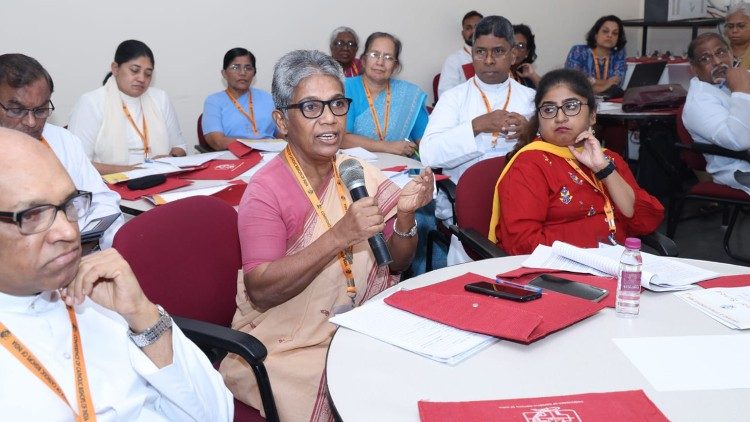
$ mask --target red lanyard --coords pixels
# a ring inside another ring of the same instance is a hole
[[[122,107],[125,114],[130,124],[142,140],[144,151],[144,157],[147,162],[150,157],[150,150],[148,136],[148,131],[145,116],[142,108],[142,123],[143,131],[140,130],[134,121],[125,103],[122,101]]]
[[[492,111],[491,105],[487,97],[478,84],[475,76],[473,82],[476,87],[479,91],[481,95],[487,111],[487,113],[493,112]],[[503,106],[501,111],[506,111],[511,97],[512,87],[509,81],[507,95]],[[499,132],[493,132],[492,135],[493,136],[492,143],[492,148],[496,148],[498,138],[499,136]]]
[[[379,119],[377,115],[377,111],[374,105],[371,94],[364,77],[362,77],[362,81],[364,88],[368,104],[374,123],[380,141],[384,141],[388,130],[390,109],[391,95],[390,80],[388,83],[386,90],[386,106],[384,116],[384,130],[381,130]]]
[[[96,419],[88,381],[84,358],[82,352],[81,340],[76,315],[72,307],[67,307],[72,329],[72,360],[75,377],[77,403],[80,413],[76,415],[76,421],[95,421]],[[52,375],[33,354],[4,324],[0,322],[0,342],[11,354],[59,397],[75,412],[63,392],[61,388]]]
[[[226,92],[232,102],[239,112],[247,118],[251,123],[253,132],[256,136],[258,133],[257,128],[256,121],[254,117],[254,112],[252,98],[252,93],[250,89],[248,91],[248,112],[245,112],[241,105],[238,101],[231,93],[229,89],[227,89]]]
[[[332,227],[331,223],[323,209],[322,203],[315,192],[299,163],[289,147],[287,146],[284,151],[285,156],[300,186],[306,194],[312,206],[315,210],[328,229]],[[338,256],[347,284],[346,293],[351,298],[353,306],[357,291],[351,265],[353,260],[352,249],[351,245],[346,251],[339,251]],[[345,193],[345,189],[334,160],[332,163],[335,181],[343,213],[347,213],[348,205]]]
[[[595,79],[602,80],[607,79],[610,56],[608,55],[605,59],[605,63],[603,75],[600,75],[599,59],[595,49],[591,49],[592,54],[594,62]]]

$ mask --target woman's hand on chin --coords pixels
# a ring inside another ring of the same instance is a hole
[[[425,167],[422,171],[419,176],[415,176],[402,190],[399,199],[397,207],[398,212],[403,213],[414,213],[418,209],[426,205],[432,200],[434,185],[434,176],[432,171],[429,167]]]
[[[604,154],[600,143],[591,130],[586,130],[578,135],[573,145],[568,146],[571,152],[578,161],[594,172],[598,172],[607,166],[609,162]],[[580,151],[576,148],[582,148]]]

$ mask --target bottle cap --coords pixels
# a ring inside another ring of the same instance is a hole
[[[624,246],[628,249],[638,249],[638,251],[641,247],[641,240],[638,238],[629,237],[627,238],[626,238]]]

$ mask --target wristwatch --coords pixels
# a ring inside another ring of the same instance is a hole
[[[154,325],[139,333],[135,333],[130,329],[128,329],[128,334],[133,342],[140,348],[142,348],[152,344],[158,340],[162,335],[172,327],[173,322],[170,316],[160,305],[156,305],[160,316],[158,320]]]
[[[396,228],[396,224],[394,222],[393,229],[394,233],[399,236],[402,237],[407,238],[414,237],[417,233],[417,223],[415,219],[413,227],[407,232],[401,232]]]

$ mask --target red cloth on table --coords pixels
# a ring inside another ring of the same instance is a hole
[[[467,273],[461,276],[428,286],[412,290],[404,290],[397,292],[385,299],[385,303],[408,312],[461,329],[494,336],[523,343],[530,343],[584,319],[604,308],[603,304],[553,292],[544,293],[540,299],[524,302],[518,302],[465,291],[465,284],[481,281],[495,282],[494,280],[472,273]]]
[[[234,206],[238,206],[242,197],[247,186],[247,183],[241,180],[239,180],[230,182],[230,186],[210,196],[216,197],[225,201],[230,205]]]
[[[696,283],[700,286],[704,288],[727,287],[739,287],[750,286],[750,274],[744,274],[738,275],[724,276]]]
[[[519,284],[526,285],[537,277],[543,274],[551,274],[563,278],[605,289],[608,291],[608,295],[599,302],[610,308],[615,308],[617,279],[613,277],[607,277],[563,271],[522,267],[521,268],[496,275],[499,278]]]
[[[107,185],[110,189],[118,193],[125,200],[136,200],[144,196],[157,194],[192,184],[190,181],[180,179],[176,176],[172,176],[166,178],[166,182],[148,189],[130,190],[127,186],[127,182],[124,182],[112,185]]]
[[[511,255],[532,253],[538,244],[551,245],[556,239],[580,247],[596,247],[598,242],[607,238],[609,230],[604,211],[604,198],[569,165],[564,158],[539,150],[522,152],[515,160],[498,186],[501,208],[501,218],[495,232],[501,248]],[[627,164],[618,154],[608,150],[604,153],[613,160],[619,173],[635,192],[634,215],[627,219],[613,204],[617,229],[616,238],[621,245],[626,237],[651,233],[658,227],[664,216],[664,208],[658,200],[639,187]],[[582,169],[592,181],[596,179],[590,170],[581,165]]]
[[[231,152],[238,158],[246,158],[254,152],[253,148],[243,143],[238,141],[234,141],[228,145],[227,149]]]
[[[408,167],[405,165],[396,165],[396,166],[380,169],[383,171],[388,171],[399,172],[403,171]]]
[[[181,178],[195,180],[230,180],[249,170],[260,162],[262,158],[258,151],[253,151],[253,154],[249,155],[248,158],[232,160],[212,160],[207,163],[205,167],[198,170],[189,172],[182,175]]]
[[[646,395],[642,390],[626,391],[532,398],[458,402],[441,402],[419,401],[418,405],[421,422],[448,421],[452,422],[471,421],[596,421],[621,422],[639,421],[646,422],[659,422],[669,420]]]

